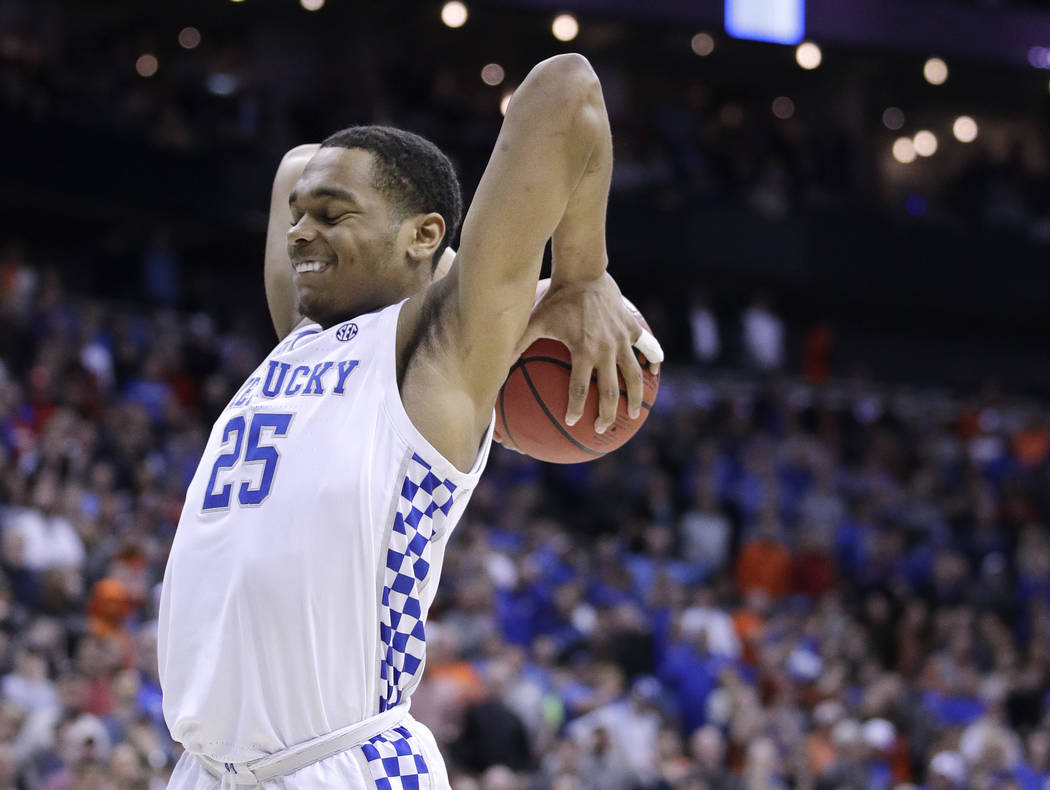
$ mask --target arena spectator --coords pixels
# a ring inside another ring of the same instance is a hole
[[[533,767],[533,757],[527,731],[522,721],[507,704],[504,698],[512,681],[510,666],[506,662],[494,661],[486,668],[485,683],[486,694],[484,698],[466,708],[463,715],[463,727],[454,749],[457,760],[465,767],[479,774],[497,766],[520,772]],[[500,781],[490,777],[489,781],[493,783]]]
[[[784,329],[783,322],[773,311],[766,295],[758,295],[753,302],[742,314],[742,325],[744,345],[748,360],[755,369],[762,372],[776,372],[784,365]]]
[[[764,511],[756,536],[745,543],[737,560],[735,572],[737,587],[744,596],[751,591],[759,591],[775,599],[780,598],[788,594],[792,590],[791,553],[781,540],[780,527],[773,511],[768,506]]]
[[[717,319],[704,294],[697,292],[693,297],[689,315],[693,354],[695,359],[705,368],[715,363],[721,354],[721,338]]]
[[[977,790],[998,786],[1038,790],[1049,775],[1050,557],[1045,457],[1030,404],[1006,395],[950,400],[830,380],[818,392],[797,378],[776,385],[753,373],[704,374],[671,366],[664,372],[665,402],[625,450],[580,467],[543,467],[515,454],[494,450],[487,477],[452,543],[428,632],[431,657],[412,709],[430,724],[451,763],[456,788],[763,788],[807,785],[817,789],[926,787]],[[0,689],[0,784],[27,790],[94,784],[137,789],[164,781],[178,752],[164,728],[156,669],[156,596],[185,487],[213,414],[228,400],[259,344],[247,330],[176,312],[148,313],[69,292],[59,276],[38,276],[24,294],[28,308],[0,298],[0,318],[10,326],[32,326],[0,378]],[[87,348],[107,348],[112,364],[83,364]],[[602,517],[585,512],[579,502],[595,503]]]

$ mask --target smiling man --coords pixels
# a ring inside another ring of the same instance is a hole
[[[246,784],[279,788],[449,788],[434,738],[408,713],[408,701],[424,669],[426,613],[434,597],[447,541],[483,470],[490,445],[494,399],[522,345],[537,334],[552,334],[575,352],[569,420],[578,415],[595,368],[601,397],[599,429],[611,423],[619,396],[618,367],[629,391],[629,410],[638,413],[642,375],[630,346],[642,333],[606,271],[605,210],[612,164],[611,136],[598,80],[585,58],[568,54],[538,64],[516,93],[462,229],[460,249],[446,275],[438,269],[462,213],[458,184],[449,160],[432,144],[410,133],[382,127],[354,127],[292,157],[277,177],[267,250],[267,295],[280,342],[220,414],[191,484],[165,574],[161,604],[159,657],[165,716],[173,736],[187,748],[168,786],[180,790]],[[553,240],[554,266],[549,292],[532,311],[542,257],[548,239]]]

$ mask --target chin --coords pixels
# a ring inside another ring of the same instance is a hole
[[[299,305],[299,313],[303,316],[327,329],[343,320],[352,316],[352,311],[338,309],[336,306],[309,299],[300,298]]]
[[[329,310],[315,300],[301,296],[298,305],[298,310],[301,315],[314,322],[324,325],[325,321],[329,314]]]

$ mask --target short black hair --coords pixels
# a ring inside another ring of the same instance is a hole
[[[400,220],[412,214],[436,212],[445,220],[446,232],[432,259],[431,270],[435,270],[443,252],[449,246],[461,222],[463,207],[460,185],[451,161],[434,143],[414,133],[387,126],[366,125],[346,128],[331,135],[322,142],[322,147],[337,147],[366,150],[372,153],[374,158],[373,168],[376,188],[384,193],[401,214]]]

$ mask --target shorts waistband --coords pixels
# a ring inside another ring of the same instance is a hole
[[[268,755],[244,762],[221,762],[200,754],[193,755],[208,772],[226,784],[243,785],[257,785],[274,778],[286,775],[326,758],[360,745],[379,734],[398,726],[408,714],[408,704],[402,704],[362,721]]]

